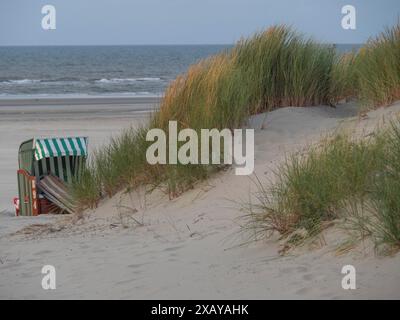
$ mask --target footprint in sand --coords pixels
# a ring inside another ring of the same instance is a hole
[[[325,279],[326,277],[324,275],[320,274],[309,273],[302,276],[303,280],[310,281],[321,281]]]
[[[315,292],[315,288],[311,287],[304,287],[300,289],[296,291],[295,290],[295,294],[300,295],[304,295],[312,293],[314,290]]]
[[[301,266],[296,268],[296,272],[300,273],[304,273],[309,271],[309,268],[304,266]]]
[[[146,265],[147,264],[149,263],[143,263],[141,264],[133,264],[126,266],[129,268],[137,269],[141,267]]]
[[[133,278],[131,279],[125,279],[122,281],[120,281],[116,282],[116,285],[124,285],[138,280],[137,278]]]
[[[175,251],[180,249],[184,246],[177,246],[173,247],[169,247],[163,250],[166,251]]]
[[[35,255],[40,256],[47,255],[53,252],[50,250],[41,250],[43,251],[39,251],[35,253]]]
[[[132,273],[138,275],[142,273],[144,271],[142,270],[133,270]]]
[[[297,267],[291,267],[283,268],[280,270],[280,274],[283,275],[287,275],[289,273],[294,273],[292,274],[299,273],[305,273],[309,271],[310,270],[306,267],[304,266],[301,266]]]

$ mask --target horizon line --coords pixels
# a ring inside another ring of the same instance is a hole
[[[42,44],[38,45],[32,44],[0,44],[0,47],[86,47],[107,46],[111,47],[114,46],[233,46],[237,43],[194,43],[180,44],[178,43],[164,44],[159,44],[53,44]],[[347,45],[363,45],[367,42],[319,42],[317,43],[324,44]]]

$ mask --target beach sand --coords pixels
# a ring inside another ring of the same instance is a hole
[[[254,195],[255,187],[250,176],[234,176],[234,170],[228,169],[172,201],[161,189],[148,194],[141,188],[129,194],[120,193],[111,199],[105,199],[96,210],[85,213],[84,219],[77,220],[70,216],[58,217],[19,218],[6,215],[0,216],[0,298],[23,298],[68,299],[91,298],[130,299],[268,299],[282,298],[297,299],[313,299],[400,298],[400,254],[390,257],[376,257],[367,241],[344,255],[336,256],[336,247],[345,239],[340,229],[332,228],[323,233],[310,248],[300,248],[283,256],[279,255],[280,242],[274,239],[243,244],[247,239],[240,231],[241,217],[244,213],[239,210],[241,201],[247,201]],[[283,108],[264,115],[252,116],[248,126],[255,128],[255,172],[262,181],[266,181],[288,152],[299,150],[332,130],[344,130],[355,126],[361,134],[366,134],[380,122],[400,112],[400,104],[370,112],[367,117],[358,117],[356,106],[350,103],[331,108],[326,106],[307,108]],[[72,115],[70,120],[54,118],[45,121],[46,126],[38,120],[34,127],[14,114],[15,122],[0,120],[1,134],[7,134],[9,141],[1,143],[1,148],[8,150],[13,157],[2,159],[1,170],[8,180],[8,184],[2,182],[1,190],[7,191],[15,183],[4,167],[14,170],[18,141],[37,134],[36,128],[41,128],[41,134],[87,134],[97,143],[101,143],[107,136],[132,122],[132,118],[113,114],[113,117],[96,115],[97,120],[91,122]],[[48,263],[56,268],[57,289],[45,291],[41,286],[41,268]],[[356,268],[357,290],[343,290],[341,284],[342,279],[341,268],[349,263]],[[13,232],[31,223],[37,224],[16,233]],[[29,119],[34,115],[23,115]]]

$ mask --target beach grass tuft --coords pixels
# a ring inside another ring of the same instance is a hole
[[[400,21],[394,27],[388,28],[377,37],[369,41],[360,51],[356,58],[355,65],[355,72],[356,72],[358,96],[363,104],[369,107],[383,106],[391,104],[396,100],[400,99]]]
[[[385,247],[400,248],[400,169],[400,120],[396,120],[387,128],[379,128],[374,135],[356,139],[354,134],[335,134],[326,138],[302,152],[289,155],[284,163],[275,171],[273,182],[265,186],[261,182],[257,182],[257,205],[247,206],[246,228],[255,230],[258,237],[262,236],[267,237],[276,232],[287,238],[298,230],[304,230],[303,237],[311,237],[321,232],[326,224],[338,219],[344,219],[344,226],[358,233],[358,236],[372,236],[377,248]]]

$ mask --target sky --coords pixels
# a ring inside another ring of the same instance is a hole
[[[321,42],[338,43],[363,43],[370,37],[378,34],[386,26],[390,26],[400,20],[400,0],[218,0],[0,0],[0,45],[96,45],[163,44],[231,44],[243,37],[264,29],[271,25],[285,23]],[[353,5],[356,10],[356,30],[343,30],[341,23],[343,15],[341,11],[344,5]],[[46,30],[42,29],[42,7],[49,4],[56,8],[56,30]]]

